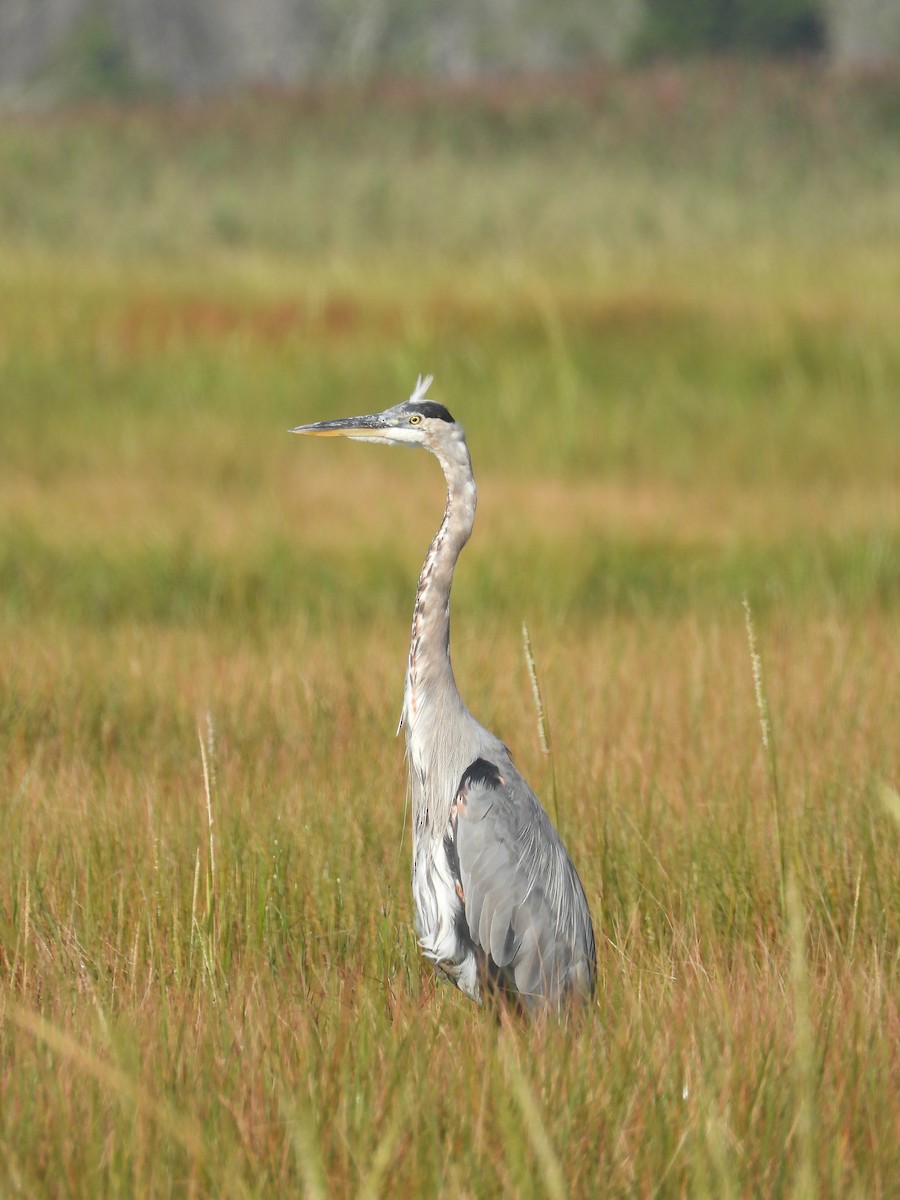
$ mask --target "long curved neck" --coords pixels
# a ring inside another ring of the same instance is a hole
[[[447,481],[447,500],[443,519],[426,556],[419,579],[413,617],[404,706],[408,742],[412,745],[417,727],[438,713],[440,705],[452,700],[460,704],[450,660],[450,593],[455,564],[472,531],[476,505],[476,489],[465,439],[461,432],[436,451]]]

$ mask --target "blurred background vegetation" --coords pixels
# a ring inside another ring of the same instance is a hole
[[[571,0],[554,6],[543,0],[471,0],[450,6],[437,0],[385,0],[355,5],[342,0],[259,0],[251,6],[239,0],[0,0],[0,103],[33,105],[98,94],[121,98],[164,93],[195,94],[250,84],[288,86],[331,79],[365,79],[383,73],[427,74],[459,79],[507,71],[560,71],[600,62],[622,65],[657,58],[716,54],[818,56],[838,65],[870,67],[897,61],[900,51],[900,8],[894,0]]]

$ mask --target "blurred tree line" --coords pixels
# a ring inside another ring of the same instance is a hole
[[[748,54],[786,54],[823,51],[827,44],[826,17],[822,0],[645,0],[643,19],[637,32],[634,50],[638,56],[709,53]]]
[[[631,62],[666,56],[822,54],[841,64],[869,64],[900,59],[900,0],[567,0],[562,4],[539,0],[296,0],[0,0],[0,99],[30,94],[50,99],[93,94],[120,96],[149,91],[194,94],[251,82],[287,85],[324,79],[360,78],[383,72],[428,73],[458,78],[509,70],[556,70],[592,61]]]

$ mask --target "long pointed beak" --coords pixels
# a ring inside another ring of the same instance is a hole
[[[288,432],[314,436],[341,436],[369,440],[379,439],[388,436],[391,430],[381,413],[301,425],[294,428]]]

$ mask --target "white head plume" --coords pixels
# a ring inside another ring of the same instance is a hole
[[[426,395],[433,381],[433,375],[428,375],[424,377],[420,374],[417,379],[416,385],[408,401],[413,403],[422,401],[426,399]]]

